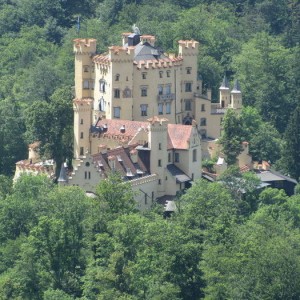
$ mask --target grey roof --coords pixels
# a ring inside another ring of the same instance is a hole
[[[236,93],[241,93],[240,85],[238,80],[236,79],[234,83],[234,86],[231,92]]]
[[[284,175],[276,171],[272,170],[267,170],[269,171],[264,171],[260,173],[257,174],[257,176],[262,180],[260,181],[266,182],[277,181],[281,181],[285,180],[291,182],[295,184],[297,184],[297,181],[294,179]]]
[[[67,182],[68,180],[67,174],[66,170],[65,163],[62,163],[60,171],[60,175],[58,179],[58,182]]]
[[[142,44],[140,42],[135,48],[135,61],[145,60],[155,60],[168,58],[168,57],[164,55],[162,51],[160,49],[156,48],[149,44],[149,43],[146,42]]]
[[[226,75],[225,75],[221,84],[220,89],[229,89],[229,83],[227,78]]]
[[[168,170],[171,174],[171,175],[175,177],[177,182],[181,183],[186,182],[191,180],[191,178],[189,177],[177,167],[173,164],[170,164],[166,166]]]

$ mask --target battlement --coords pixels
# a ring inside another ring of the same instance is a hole
[[[92,98],[83,98],[79,99],[77,98],[73,100],[73,110],[79,110],[79,109],[81,110],[86,109],[90,110],[92,108],[93,100]]]
[[[157,116],[155,116],[146,120],[151,124],[149,124],[151,128],[152,127],[161,126],[165,126],[167,129],[167,125],[169,122],[170,121],[166,118],[160,118]]]
[[[179,42],[178,40],[179,48],[179,55],[196,55],[198,54],[199,42],[192,40],[180,40]]]
[[[153,46],[155,45],[156,38],[154,37],[156,36],[150,35],[141,35],[140,38],[141,43],[146,43],[146,42]]]
[[[108,48],[109,50],[108,56],[112,62],[114,60],[127,59],[127,60],[129,59],[133,61],[134,57],[134,47],[126,47],[128,48],[121,46],[112,46]]]
[[[87,39],[89,38],[82,39],[78,38],[73,40],[73,49],[74,53],[79,54],[92,54],[96,53],[96,39]]]

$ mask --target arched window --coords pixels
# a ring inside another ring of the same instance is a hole
[[[101,97],[99,101],[99,111],[105,111],[105,101],[103,97]]]
[[[197,149],[193,149],[193,162],[196,162],[197,160]]]

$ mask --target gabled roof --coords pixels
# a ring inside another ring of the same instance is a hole
[[[175,149],[184,150],[189,149],[189,142],[193,127],[190,125],[172,124],[168,124],[168,149]]]
[[[96,122],[96,127],[102,128],[106,127],[105,131],[102,131],[103,136],[121,136],[126,137],[130,139],[135,136],[135,135],[141,127],[142,128],[146,129],[147,128],[149,124],[148,122],[132,121],[128,120],[106,119],[101,119],[103,120],[98,120],[97,124]],[[120,130],[123,125],[125,128],[125,130]]]
[[[137,145],[133,145],[125,148],[121,147],[109,150],[105,153],[98,153],[92,156],[93,162],[100,173],[106,177],[110,172],[114,170],[119,172],[123,176],[129,180],[146,175],[150,173],[143,162],[138,156],[137,160],[137,164],[133,162],[130,157],[130,152],[135,149]],[[110,162],[113,161],[115,166],[113,170],[110,163]]]
[[[147,130],[149,126],[149,122],[135,121],[126,120],[110,119],[102,119],[97,122],[96,125],[100,129],[99,133],[105,137],[112,137],[117,136],[121,138],[125,138],[129,139],[133,138],[138,131],[142,129]],[[189,149],[189,142],[192,131],[193,126],[191,125],[172,124],[168,124],[168,140],[167,149],[172,149],[185,150]],[[121,131],[121,127],[126,129]],[[105,126],[106,130],[102,130]]]
[[[267,170],[269,171],[263,171],[259,173],[257,173],[257,175],[261,180],[261,181],[265,182],[280,181],[287,181],[291,182],[295,184],[297,184],[297,181],[294,179],[290,177],[284,175],[276,171],[272,170]]]

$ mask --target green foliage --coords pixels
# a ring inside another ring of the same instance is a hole
[[[244,136],[243,127],[241,117],[235,113],[233,109],[228,109],[226,113],[222,123],[223,129],[222,135],[219,141],[222,146],[222,150],[226,157],[226,160],[229,165],[232,165],[236,163],[237,156],[241,153],[242,149],[242,143]]]
[[[107,211],[113,214],[124,214],[129,213],[135,211],[136,203],[134,199],[134,194],[131,189],[130,183],[125,183],[120,175],[116,171],[115,173],[111,173],[107,179],[101,181],[96,190],[97,198],[102,209]]]
[[[292,114],[287,127],[284,138],[285,142],[283,153],[283,158],[282,158],[285,167],[290,176],[297,179],[300,178],[300,150],[299,152],[300,146],[300,106],[299,106]]]

